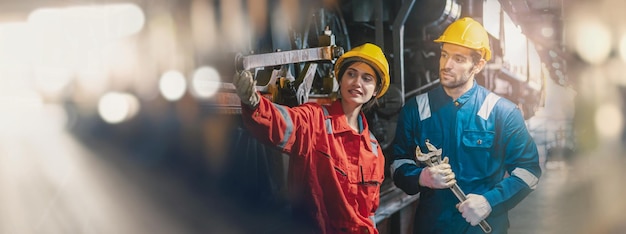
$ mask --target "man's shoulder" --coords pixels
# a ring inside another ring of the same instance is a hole
[[[417,95],[411,98],[407,99],[406,104],[410,103],[414,105],[421,102],[429,102],[433,100],[443,99],[446,95],[441,87],[442,86],[435,86],[435,87],[426,92]]]
[[[517,108],[517,105],[509,99],[498,94],[493,92],[482,86],[478,85],[478,90],[483,99],[487,100],[488,99],[497,101],[496,106],[496,107],[500,108],[509,109],[513,109]]]

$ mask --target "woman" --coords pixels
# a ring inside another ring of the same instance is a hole
[[[322,106],[316,103],[308,103],[291,108],[273,103],[256,92],[251,72],[245,71],[235,76],[233,82],[242,101],[242,114],[245,125],[256,138],[266,143],[275,145],[290,156],[288,183],[294,216],[308,222],[316,233],[335,233],[339,232],[358,233],[378,233],[375,227],[374,214],[379,204],[380,185],[383,181],[385,160],[378,142],[369,130],[363,111],[373,106],[386,91],[389,85],[389,69],[388,63],[382,51],[378,46],[368,43],[348,51],[337,60],[334,72],[339,84],[340,98],[328,106]]]

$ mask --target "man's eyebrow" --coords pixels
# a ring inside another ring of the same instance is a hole
[[[468,59],[468,56],[460,53],[451,53],[447,51],[442,49],[441,51],[442,55],[444,53],[454,57],[461,57],[467,59]]]

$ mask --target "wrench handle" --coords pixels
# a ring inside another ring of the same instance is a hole
[[[450,189],[459,200],[459,201],[463,202],[463,201],[467,200],[466,194],[462,191],[458,185],[458,184],[455,183]],[[484,232],[487,233],[491,233],[492,229],[490,225],[485,221],[487,220],[483,220],[479,222],[479,225]]]
[[[425,164],[430,167],[437,165],[439,165],[441,161],[441,156],[439,153],[438,155],[434,155],[430,158],[426,160],[420,160],[419,156],[417,160]],[[460,187],[456,183],[451,187],[450,188],[451,190],[458,199],[458,200],[462,202],[466,200],[467,200],[466,194],[462,191]],[[491,233],[492,229],[490,225],[485,221],[487,220],[483,220],[479,222],[479,225],[483,231],[483,232],[487,233]],[[416,154],[420,155],[419,154],[418,147],[416,150]],[[434,161],[433,158],[437,158]]]

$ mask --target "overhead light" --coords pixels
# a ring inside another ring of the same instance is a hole
[[[125,121],[130,119],[136,115],[139,109],[140,104],[138,99],[133,95],[128,93],[112,92],[108,92],[99,99],[98,106],[98,112],[101,118],[108,123],[113,124],[117,124]]]
[[[549,54],[551,57],[556,58],[558,54],[556,52],[552,50],[551,51],[550,49]]]
[[[184,95],[186,88],[186,81],[184,75],[180,72],[175,70],[171,70],[164,73],[161,77],[159,83],[159,89],[162,95],[166,100],[171,101],[176,101],[180,99]]]
[[[541,29],[541,33],[543,36],[548,38],[553,36],[554,34],[554,29],[551,27],[544,27]]]
[[[583,60],[591,64],[600,64],[608,58],[612,50],[613,40],[609,25],[601,19],[596,17],[588,17],[584,20],[580,19],[578,23],[574,25],[574,29],[573,33],[574,39],[573,43],[575,50]]]
[[[199,98],[203,99],[207,99],[213,97],[217,92],[221,86],[221,77],[218,71],[214,67],[206,66],[202,66],[195,71],[192,78],[192,94]]]

